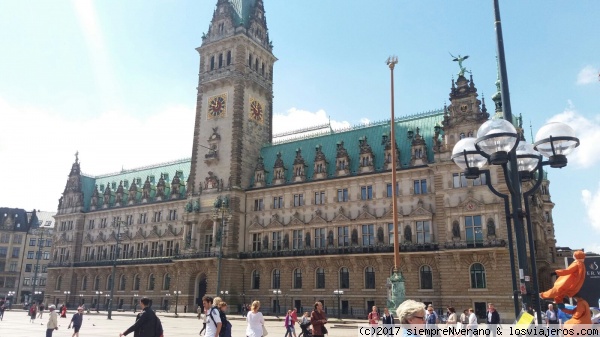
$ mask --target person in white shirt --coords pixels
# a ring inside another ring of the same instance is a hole
[[[478,325],[477,318],[474,312],[473,308],[469,308],[469,313],[468,322],[467,328],[469,329],[468,334],[469,337],[472,337],[473,335],[473,330],[477,328]]]
[[[204,307],[206,311],[206,326],[205,337],[218,337],[222,326],[222,323],[220,317],[219,310],[213,306],[213,298],[209,296],[204,296],[202,299]]]
[[[260,305],[260,301],[254,301],[251,305],[251,309],[248,313],[246,319],[247,317],[247,324],[246,337],[263,337],[263,326],[265,321],[263,316],[261,312],[259,312]]]
[[[52,335],[54,330],[58,330],[58,325],[57,321],[58,315],[55,310],[56,309],[55,305],[50,305],[49,308],[49,319],[47,324],[46,337],[52,337]]]

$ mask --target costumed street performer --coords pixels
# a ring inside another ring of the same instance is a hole
[[[589,305],[579,294],[576,294],[572,297],[578,302],[574,309],[570,310],[571,309],[561,308],[560,310],[568,314],[572,315],[571,319],[567,320],[564,324],[563,329],[573,329],[573,336],[578,336],[582,335],[580,330],[586,327],[581,325],[592,325],[591,313]]]
[[[555,303],[559,304],[563,303],[564,296],[572,297],[579,292],[584,282],[586,275],[586,270],[584,262],[585,254],[583,251],[575,251],[573,255],[574,261],[565,269],[555,270],[558,277],[554,284],[553,288],[544,292],[540,293],[540,298],[545,299],[553,299]]]

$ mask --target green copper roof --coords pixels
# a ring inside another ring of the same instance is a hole
[[[94,190],[98,185],[99,198],[98,206],[102,205],[102,202],[107,186],[110,186],[111,193],[110,206],[113,206],[116,201],[116,192],[119,184],[123,183],[123,200],[122,205],[128,204],[129,190],[130,185],[135,181],[137,188],[136,203],[140,201],[144,184],[149,177],[151,184],[150,202],[155,200],[156,186],[162,174],[165,181],[165,200],[170,199],[171,193],[171,183],[176,174],[179,174],[180,180],[180,195],[185,197],[186,193],[185,187],[191,165],[191,158],[176,161],[139,168],[127,170],[122,170],[121,172],[97,176],[82,175],[82,188],[84,196],[84,211],[89,211]]]
[[[264,146],[261,150],[266,172],[265,179],[268,185],[272,182],[273,174],[273,167],[279,152],[284,163],[286,181],[291,181],[293,177],[293,165],[296,154],[296,149],[300,149],[306,165],[306,171],[307,182],[313,178],[315,150],[318,145],[322,145],[322,151],[327,159],[329,177],[335,177],[335,164],[337,153],[337,143],[342,142],[350,158],[350,175],[356,175],[359,170],[359,138],[365,137],[374,154],[374,163],[375,171],[384,171],[384,162],[385,144],[382,144],[382,136],[390,133],[390,122],[388,120],[354,127],[344,130],[339,130],[305,138],[285,141]],[[408,138],[408,131],[413,131],[416,135],[416,129],[419,128],[419,133],[427,143],[427,162],[433,162],[433,153],[432,148],[434,132],[434,127],[443,120],[443,109],[429,112],[397,118],[395,133],[396,143],[400,151],[400,158],[401,168],[408,168],[411,157],[411,148],[412,140]]]
[[[243,23],[247,25],[250,20],[251,11],[254,7],[256,0],[229,0],[230,3],[234,10],[234,21],[235,27]]]

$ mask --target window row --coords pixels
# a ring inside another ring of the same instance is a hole
[[[10,243],[11,233],[1,233],[0,236],[0,243]],[[19,234],[14,234],[13,237],[13,244],[20,244],[22,243],[23,235]]]
[[[25,267],[25,272],[34,272],[36,273],[40,271],[40,266],[41,268],[41,272],[43,273],[47,273],[47,265],[35,266],[37,265],[31,264],[26,264]]]
[[[84,253],[81,261],[114,260],[116,253],[119,259],[144,258],[149,258],[169,256],[173,256],[179,254],[179,244],[170,239],[169,241],[157,242],[124,243],[119,249],[118,254],[116,251],[116,244],[106,246],[92,247],[84,247]]]
[[[312,283],[307,285],[303,281],[303,274],[302,270],[297,268],[292,271],[290,287],[293,289],[301,289],[305,287],[313,287],[316,289],[325,289],[326,285],[326,274],[324,268],[317,268],[313,276]],[[480,263],[473,263],[470,267],[469,271],[470,281],[470,287],[473,289],[483,289],[487,288],[485,267]],[[419,268],[419,289],[433,289],[433,277],[432,268],[428,265],[424,265]],[[374,268],[370,266],[364,269],[362,277],[363,285],[363,289],[375,289],[376,285],[376,274]],[[339,269],[335,287],[342,289],[350,289],[350,273],[348,267],[343,267]],[[270,289],[281,289],[281,270],[275,269],[271,272],[270,279]],[[261,289],[261,276],[259,270],[253,270],[251,277],[251,288],[256,290]]]
[[[23,281],[23,286],[28,286],[32,285],[41,286],[45,286],[47,282],[46,278],[24,278]]]
[[[231,65],[232,63],[232,51],[228,51],[225,53],[222,52],[216,55],[212,55],[210,58],[209,66],[208,70],[210,71],[227,66]]]
[[[45,260],[49,260],[50,258],[50,252],[46,251],[45,252],[35,251],[28,251],[27,254],[27,259],[37,259],[42,258]]]
[[[36,241],[39,248],[40,247],[51,247],[52,245],[52,240],[50,239],[41,239],[40,237],[39,241],[37,238],[30,238],[29,245],[30,246],[36,246]]]
[[[428,192],[426,179],[413,181],[413,194],[427,194]],[[370,200],[374,199],[374,191],[372,185],[360,186],[360,200]],[[312,197],[312,204],[317,205],[327,204],[327,200],[325,191],[316,191]],[[349,193],[347,188],[339,189],[338,188],[336,197],[334,201],[339,202],[346,202],[350,201]],[[292,199],[293,201],[290,206],[294,207],[305,206],[305,197],[303,193],[301,194],[294,194]],[[284,196],[274,196],[273,198],[272,209],[276,209],[285,208],[284,200]],[[263,198],[254,199],[253,211],[261,211],[265,209],[265,203]],[[385,197],[388,198],[392,197],[392,183],[387,183],[386,188]],[[398,184],[396,184],[396,195],[400,195],[400,192]]]
[[[174,221],[178,219],[177,209],[170,209],[167,214],[162,211],[154,211],[151,218],[153,222],[170,221]],[[107,227],[109,223],[107,218],[101,218],[97,219],[88,219],[87,229],[90,230],[95,229],[97,224],[99,229],[103,229]],[[119,216],[112,217],[111,226],[119,223],[127,225],[134,225],[134,215],[127,215],[123,218]],[[139,213],[136,222],[138,224],[146,224],[148,221],[148,213]]]
[[[80,288],[81,291],[94,290],[92,291],[107,290],[111,290],[113,282],[112,281],[112,275],[108,275],[104,280],[99,276],[94,277],[92,280],[88,280],[88,276],[84,276],[81,281]],[[116,290],[123,291],[130,289],[134,291],[140,291],[142,278],[138,273],[132,277],[129,277],[123,274],[117,277],[118,282]],[[171,275],[167,273],[160,277],[159,276],[161,290],[170,290],[172,281]],[[153,291],[157,289],[157,275],[153,274],[148,275],[145,290]],[[56,290],[61,290],[62,286],[62,276],[58,277],[56,285]],[[91,285],[92,289],[88,289],[90,285],[87,282],[92,281]]]

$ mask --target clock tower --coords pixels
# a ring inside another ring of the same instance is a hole
[[[191,170],[188,182],[188,192],[195,196],[208,194],[225,190],[243,190],[249,186],[256,160],[262,145],[271,141],[272,129],[273,67],[276,59],[272,52],[272,46],[268,33],[263,2],[262,0],[218,0],[208,32],[202,36],[202,44],[197,50],[200,55],[199,77]]]

